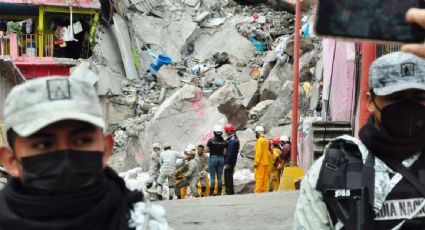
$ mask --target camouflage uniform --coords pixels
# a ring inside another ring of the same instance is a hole
[[[323,162],[324,156],[322,156],[313,164],[304,178],[301,184],[300,195],[296,207],[294,218],[294,229],[300,230],[319,229],[340,229],[343,223],[339,222],[334,226],[327,208],[320,191],[316,190],[316,186],[320,171]],[[375,157],[375,168],[374,210],[375,214],[379,214],[387,196],[391,191],[402,179],[402,174],[396,173],[383,162],[378,158]],[[363,163],[365,162],[369,152],[365,145],[359,140],[353,137],[346,135],[336,138],[344,140],[351,141],[356,144],[361,152]],[[420,154],[418,153],[401,162],[405,167],[409,167],[419,158]],[[394,176],[390,177],[394,172]]]

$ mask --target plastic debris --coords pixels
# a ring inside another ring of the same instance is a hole
[[[248,39],[252,42],[256,50],[260,52],[261,54],[265,52],[265,47],[264,43],[261,42],[256,40],[254,34],[250,34],[249,36],[248,34]]]

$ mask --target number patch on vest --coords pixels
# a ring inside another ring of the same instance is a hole
[[[350,197],[351,195],[351,191],[347,189],[348,190],[344,189],[340,189],[342,190],[335,190],[335,198],[342,197]]]

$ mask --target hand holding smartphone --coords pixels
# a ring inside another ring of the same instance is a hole
[[[372,41],[380,43],[423,43],[425,38],[425,29],[415,23],[410,23],[406,21],[406,12],[411,8],[425,8],[425,0],[319,0],[316,17],[315,31],[319,36]]]

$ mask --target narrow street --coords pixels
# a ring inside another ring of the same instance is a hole
[[[215,229],[259,229],[263,230],[280,229],[292,229],[293,219],[293,215],[298,196],[298,192],[276,192],[257,195],[253,194],[215,197],[197,198],[159,202],[166,210],[167,214],[167,218],[171,227],[178,230],[182,229],[186,230]]]

